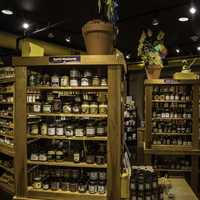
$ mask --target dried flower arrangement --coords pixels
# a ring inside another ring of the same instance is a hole
[[[143,31],[140,38],[139,42],[138,51],[138,56],[144,61],[146,69],[154,65],[158,66],[162,69],[163,65],[162,59],[166,57],[167,53],[167,50],[165,46],[164,45],[164,41],[165,33],[161,31],[160,30],[157,34],[152,32],[149,28],[147,31]]]

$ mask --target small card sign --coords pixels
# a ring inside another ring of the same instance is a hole
[[[70,56],[60,57],[56,56],[58,57],[49,57],[49,64],[80,64],[80,56]]]

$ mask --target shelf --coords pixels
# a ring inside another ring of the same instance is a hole
[[[0,133],[0,136],[6,137],[7,138],[14,139],[14,133]]]
[[[9,77],[11,78],[6,78],[0,79],[0,84],[7,83],[11,83],[15,81],[15,77]]]
[[[14,148],[7,146],[9,145],[0,144],[0,152],[7,155],[11,157],[14,157],[15,152],[14,154]]]
[[[152,118],[152,121],[156,120],[154,121],[159,120],[159,121],[166,120],[192,120],[192,118]]]
[[[161,135],[174,136],[192,136],[192,133],[152,133],[152,137],[153,136],[159,135],[157,136]]]
[[[94,87],[96,86],[85,87],[87,86],[83,87],[85,86],[71,87],[57,87],[41,86],[36,86],[34,87],[28,87],[27,89],[27,93],[32,93],[32,91],[43,90],[59,90],[63,91],[70,90],[108,90],[108,87],[106,86],[102,86]]]
[[[14,129],[14,125],[13,124],[9,126],[10,125],[6,125],[0,124],[0,127],[11,129]]]
[[[13,102],[0,102],[0,105],[13,105]]]
[[[13,94],[15,92],[13,91],[0,91],[0,94]]]
[[[60,162],[48,162],[36,161],[32,161],[28,160],[27,163],[27,164],[34,165],[39,165],[52,166],[56,166],[71,167],[86,168],[107,168],[107,164],[100,165],[94,164],[80,163],[76,163],[68,161]]]
[[[0,115],[0,118],[11,119],[13,119],[13,116]]]
[[[184,103],[191,102],[192,104],[192,100],[152,100],[152,102],[159,103]]]
[[[11,184],[1,182],[1,179],[0,181],[0,188],[4,191],[9,193],[14,194],[14,185],[9,185]]]
[[[86,193],[72,192],[59,190],[57,191],[48,190],[36,189],[31,188],[33,187],[28,187],[28,196],[30,196],[36,198],[36,197],[38,198],[46,196],[48,197],[49,196],[53,199],[64,199],[69,200],[67,199],[74,200],[105,200],[107,199],[107,195],[105,194],[89,194],[87,191]]]
[[[192,172],[192,169],[160,169],[154,168],[155,171],[162,172]]]
[[[150,145],[153,147],[151,148],[157,150],[164,149],[169,150],[167,149],[172,150],[170,149],[177,150],[184,150],[182,151],[187,150],[192,150],[192,146],[188,145]]]
[[[1,164],[0,163],[0,168],[4,169],[5,171],[10,173],[13,174],[14,174],[14,169],[8,168],[5,166]]]
[[[57,113],[28,113],[28,115],[42,116],[57,117],[76,117],[91,118],[89,117],[94,118],[107,118],[108,115],[106,114],[73,114]]]
[[[85,137],[87,136],[82,137],[78,137],[72,136],[74,137],[58,136],[50,136],[34,135],[28,135],[27,138],[30,139],[38,138],[39,139],[53,139],[68,140],[74,140],[83,141],[81,140],[85,141],[83,140],[90,141],[107,141],[108,138],[106,137],[97,136],[93,137]]]

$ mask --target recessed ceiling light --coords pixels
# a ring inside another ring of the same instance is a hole
[[[177,48],[176,51],[177,55],[178,54],[180,53],[180,49]]]
[[[130,59],[131,57],[130,53],[129,55],[128,53],[126,56],[126,59]]]
[[[68,43],[72,42],[71,41],[71,37],[69,36],[65,38],[65,41]]]
[[[1,9],[1,13],[5,14],[6,15],[13,15],[14,14],[12,10],[7,9],[3,9],[2,11]]]
[[[23,29],[27,29],[25,30],[29,29],[30,25],[29,23],[25,22],[22,24]]]
[[[177,19],[181,22],[185,22],[189,21],[189,18],[187,17],[181,17]]]
[[[192,6],[189,11],[190,11],[191,14],[195,14],[197,10],[196,9],[194,6]]]
[[[152,25],[156,26],[160,24],[159,23],[158,19],[154,18],[152,22]]]
[[[197,50],[200,51],[200,46],[199,47],[198,45]]]

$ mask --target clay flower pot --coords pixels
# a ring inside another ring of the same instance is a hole
[[[145,67],[147,77],[149,80],[154,79],[159,79],[160,77],[161,69],[162,69],[160,65],[152,65]]]
[[[84,39],[88,55],[89,54],[100,55],[113,54],[113,50],[114,32],[114,28],[113,24],[101,21],[102,20],[92,20],[85,24],[82,28],[82,32]]]

